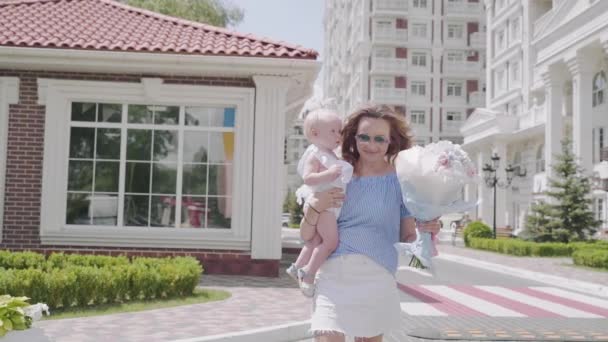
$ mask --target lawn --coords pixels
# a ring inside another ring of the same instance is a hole
[[[45,316],[43,320],[48,320],[72,318],[87,317],[112,314],[133,312],[166,308],[194,304],[199,304],[216,301],[224,300],[230,297],[230,293],[226,291],[206,289],[196,289],[192,296],[182,298],[164,299],[156,300],[136,301],[120,304],[109,304],[95,305],[84,308],[80,307],[77,308],[61,309],[52,310],[50,316]]]

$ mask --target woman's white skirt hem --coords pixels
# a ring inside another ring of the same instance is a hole
[[[323,265],[317,274],[315,295],[313,303],[313,313],[311,321],[311,332],[316,335],[321,335],[332,332],[354,337],[372,337],[388,333],[399,328],[401,311],[398,291],[394,275],[371,259],[361,254],[350,254],[330,258]]]

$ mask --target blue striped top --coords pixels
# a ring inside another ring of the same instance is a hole
[[[338,221],[339,242],[337,247],[330,257],[351,254],[364,254],[385,268],[392,274],[396,272],[398,260],[397,252],[393,245],[399,241],[400,225],[401,218],[411,215],[403,204],[402,195],[396,174],[392,172],[382,176],[366,176],[358,177],[354,176],[347,186],[345,194],[345,198]]]

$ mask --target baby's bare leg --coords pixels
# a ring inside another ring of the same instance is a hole
[[[317,227],[317,231],[323,241],[314,249],[309,262],[304,268],[308,279],[303,279],[307,282],[313,283],[314,279],[314,276],[319,268],[332,252],[337,248],[338,242],[338,233],[336,217],[331,211],[325,211],[321,213]]]
[[[301,268],[309,262],[314,249],[316,247],[321,243],[321,237],[317,234],[315,234],[312,240],[306,241],[295,263],[296,268]]]
[[[300,226],[300,236],[303,241],[308,241],[312,239],[313,239],[316,234],[316,229],[315,222],[310,222],[310,224],[304,224],[308,221],[306,221],[306,216],[302,219],[302,222]],[[305,204],[304,208],[305,214],[304,213],[305,216],[308,210],[313,210],[308,207],[307,208],[308,204]],[[316,223],[317,227],[320,221],[320,215],[317,219]]]

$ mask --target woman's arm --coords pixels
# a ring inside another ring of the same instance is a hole
[[[303,209],[304,214],[300,226],[301,237],[305,242],[313,238],[316,231],[316,227],[321,212],[333,207],[340,207],[344,198],[344,193],[342,189],[338,188],[333,188],[323,192],[315,193],[309,198],[307,200],[306,204]]]
[[[408,216],[401,219],[400,230],[400,242],[413,242],[416,238],[416,224],[415,220],[412,216]]]

